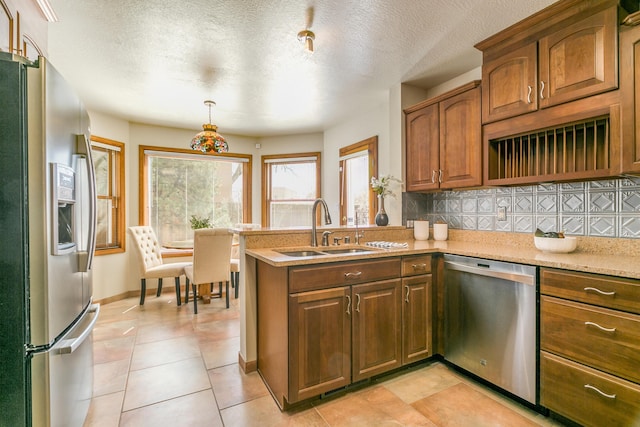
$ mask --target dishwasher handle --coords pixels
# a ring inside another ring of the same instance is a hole
[[[473,274],[502,279],[533,286],[535,285],[535,276],[516,272],[507,272],[492,270],[490,268],[482,267],[477,267],[445,260],[445,269],[465,272]]]

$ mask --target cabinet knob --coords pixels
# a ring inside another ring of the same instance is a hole
[[[540,99],[545,99],[544,96],[544,91],[545,85],[544,81],[541,81],[540,84],[541,84],[540,95]]]
[[[439,169],[439,173],[438,182],[441,183],[442,183],[442,177],[443,173],[442,169]]]
[[[346,314],[350,315],[351,313],[350,314],[351,303],[351,299],[350,295],[346,295],[347,301],[347,305]]]
[[[408,303],[409,303],[409,301],[410,287],[407,285],[405,285],[406,291],[405,302]]]
[[[530,105],[531,103],[531,98],[532,90],[532,86],[528,85],[527,101]]]
[[[432,170],[432,175],[431,180],[432,184],[435,183],[435,177],[436,171],[434,170]]]

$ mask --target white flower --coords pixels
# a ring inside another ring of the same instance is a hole
[[[379,179],[375,177],[371,177],[371,187],[375,193],[384,197],[389,196],[396,197],[392,190],[389,188],[393,182],[400,184],[403,182],[396,178],[391,175],[382,175]]]

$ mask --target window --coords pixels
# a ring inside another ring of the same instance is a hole
[[[192,239],[191,217],[195,216],[201,219],[208,219],[213,227],[231,227],[238,223],[250,222],[250,185],[251,155],[225,153],[206,154],[190,150],[172,149],[147,146],[140,146],[141,175],[140,180],[140,223],[150,225],[154,230],[161,244],[177,241]]]
[[[320,152],[283,155],[262,156],[262,180],[263,184],[262,203],[262,226],[274,227],[311,226],[311,215],[313,203],[320,195]]]
[[[370,186],[371,178],[377,175],[377,135],[370,138],[340,149],[339,153],[340,159],[339,171],[340,175],[340,225],[354,225],[357,212],[358,224],[372,224],[374,220],[377,201]]]
[[[123,252],[125,248],[125,207],[124,198],[125,190],[124,167],[124,144],[119,142],[91,135],[91,147],[93,162],[95,170],[97,202],[96,255],[103,255],[111,253]]]

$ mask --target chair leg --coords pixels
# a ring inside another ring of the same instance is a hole
[[[175,286],[177,301],[177,305],[180,306],[181,304],[180,279],[179,277],[175,277]]]
[[[226,293],[225,291],[226,297],[226,307],[228,310],[229,306],[229,281],[226,281]],[[220,282],[220,285],[222,285],[222,282]]]
[[[237,300],[239,293],[239,272],[234,272],[235,282],[235,297]]]
[[[158,298],[161,294],[162,290],[162,278],[159,278],[158,281],[157,293],[156,295]]]
[[[194,314],[196,314],[198,313],[197,308],[197,285],[194,283],[192,283],[193,291],[194,312]]]
[[[190,283],[188,278],[186,278],[185,291],[185,303],[186,305],[189,301],[189,289]]]
[[[141,278],[141,288],[140,301],[140,305],[144,305],[145,296],[146,292],[146,280],[145,278]]]

